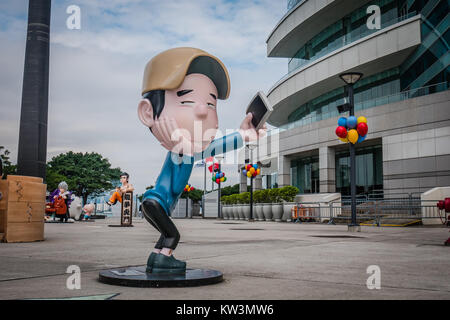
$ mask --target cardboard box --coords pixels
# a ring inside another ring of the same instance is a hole
[[[43,178],[9,175],[6,180],[0,180],[0,191],[2,194],[2,199],[0,199],[0,238],[3,237],[2,241],[9,242],[23,242],[40,241],[44,240],[44,223],[46,186],[43,182]]]

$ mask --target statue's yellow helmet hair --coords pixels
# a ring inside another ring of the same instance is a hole
[[[216,86],[218,93],[218,99],[227,99],[230,92],[230,79],[226,68],[222,62],[216,57],[200,49],[188,47],[180,47],[167,50],[158,54],[149,61],[146,66],[144,72],[142,91],[142,95],[150,91],[157,90],[172,90],[178,88],[182,83],[187,74],[198,73],[204,74],[210,78]]]

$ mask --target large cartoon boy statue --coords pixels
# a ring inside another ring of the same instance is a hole
[[[145,219],[159,231],[161,235],[148,259],[146,272],[151,273],[184,273],[186,269],[186,262],[175,259],[173,253],[180,239],[179,232],[169,216],[189,179],[195,161],[239,148],[243,146],[243,142],[256,140],[266,132],[265,126],[257,132],[251,121],[252,113],[247,114],[238,131],[213,141],[218,127],[217,102],[228,98],[230,91],[230,79],[226,68],[219,59],[202,50],[194,48],[182,47],[167,50],[153,57],[145,66],[142,91],[142,99],[138,105],[138,115],[142,123],[147,126],[163,147],[169,150],[162,169],[155,186],[144,194],[142,208]]]

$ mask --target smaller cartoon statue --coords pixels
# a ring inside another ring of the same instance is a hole
[[[58,188],[51,193],[50,198],[50,202],[49,207],[55,210],[51,210],[56,216],[56,217],[60,218],[60,222],[67,222],[70,217],[69,208],[72,201],[72,192],[68,191],[68,187],[67,182],[63,181],[58,185]]]
[[[120,187],[116,187],[116,189],[112,196],[110,198],[106,203],[111,206],[111,205],[115,205],[118,200],[121,204],[122,202],[122,197],[126,192],[130,192],[134,191],[134,189],[133,185],[129,183],[129,174],[125,172],[123,172],[120,176],[120,181],[122,185]]]
[[[93,214],[95,207],[95,205],[91,203],[90,204],[86,204],[83,208],[83,217],[86,221],[91,219],[91,215]]]

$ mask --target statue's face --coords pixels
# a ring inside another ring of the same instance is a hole
[[[60,193],[62,193],[66,192],[66,190],[62,188],[59,188]]]
[[[127,181],[127,177],[125,176],[121,176],[120,178],[120,182],[123,184],[125,184]]]
[[[193,152],[201,152],[209,145],[214,138],[218,127],[218,119],[216,110],[218,93],[216,88],[211,79],[202,74],[191,74],[186,76],[180,87],[174,90],[165,90],[165,104],[159,118],[174,118],[181,133],[185,137],[192,142]],[[172,135],[173,131],[168,133]]]

